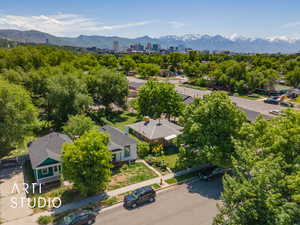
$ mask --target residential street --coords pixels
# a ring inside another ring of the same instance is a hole
[[[160,225],[207,225],[212,224],[213,217],[217,214],[217,209],[216,205],[219,198],[221,187],[221,180],[217,180],[211,182],[197,181],[189,185],[187,184],[183,184],[157,194],[156,202],[150,204],[146,204],[135,209],[128,210],[120,206],[106,211],[100,212],[96,220],[96,225]]]

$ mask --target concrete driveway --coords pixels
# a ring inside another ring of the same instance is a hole
[[[174,225],[193,225],[197,224],[206,225],[211,225],[214,217],[218,211],[216,205],[219,201],[221,189],[222,189],[221,180],[217,180],[210,182],[198,181],[191,184],[183,184],[157,194],[156,202],[144,205],[132,210],[128,210],[124,208],[121,205],[112,209],[106,211],[100,212],[95,224],[98,225]]]
[[[27,207],[21,208],[22,207],[13,208],[11,207],[12,203],[11,199],[15,196],[18,200],[20,203],[19,199],[23,197],[26,197],[24,192],[18,193],[12,193],[13,187],[15,183],[19,186],[17,187],[23,187],[21,186],[24,182],[24,180],[23,171],[21,167],[17,167],[13,168],[10,168],[0,169],[0,218],[5,221],[12,221],[32,214],[32,210],[31,209]]]

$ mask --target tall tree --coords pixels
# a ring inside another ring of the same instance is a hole
[[[50,117],[56,124],[58,126],[62,125],[63,123],[67,121],[69,115],[74,115],[85,111],[88,107],[88,106],[92,104],[92,98],[88,95],[86,86],[84,82],[75,76],[71,74],[67,74],[65,75],[59,75],[51,77],[48,81],[47,87],[48,91],[47,99],[48,107],[48,114]]]
[[[143,77],[144,78],[146,78],[159,75],[160,69],[160,67],[158,65],[146,63],[142,63],[138,65],[138,71],[139,75]]]
[[[111,153],[108,148],[109,136],[96,130],[92,130],[87,132],[72,144],[65,144],[63,148],[62,162],[63,172],[63,176],[74,183],[74,187],[80,191],[84,195],[91,195],[99,192],[105,190],[106,187],[111,176],[111,162],[112,158]]]
[[[173,117],[177,117],[181,115],[184,105],[181,97],[176,91],[174,85],[160,82],[156,82],[152,80],[148,80],[144,86],[140,88],[138,98],[136,102],[138,113],[143,116],[149,116],[153,118],[159,118],[164,113],[168,118]]]
[[[124,74],[119,73],[112,70],[105,69],[101,69],[96,71],[89,76],[87,82],[89,92],[97,104],[101,104],[105,106],[109,106],[112,103],[122,107],[126,106],[126,98],[129,93],[128,86],[128,82]]]
[[[124,57],[120,59],[120,65],[121,65],[123,70],[126,74],[127,76],[128,74],[128,73],[136,67],[136,63],[135,62],[132,58],[128,57]]]
[[[25,136],[31,134],[34,128],[37,128],[38,124],[38,111],[32,103],[31,98],[28,92],[22,87],[17,85],[11,84],[5,81],[0,81],[0,146],[12,146],[22,141]]]
[[[237,136],[240,128],[245,121],[246,123],[246,115],[238,109],[236,105],[232,103],[230,99],[225,92],[213,92],[209,95],[205,95],[202,99],[197,99],[190,105],[186,108],[181,118],[184,128],[181,140],[186,147],[186,151],[181,152],[181,161],[188,164],[203,163],[212,163],[212,164],[225,167],[231,165],[231,158],[234,154],[234,148],[232,138]]]
[[[96,128],[96,124],[95,123],[91,118],[81,114],[81,115],[70,116],[67,122],[63,127],[64,132],[70,136],[70,137],[74,138],[77,136],[81,136],[86,132],[95,128]]]
[[[233,161],[233,176],[226,175],[224,181],[224,191],[222,195],[223,203],[220,207],[220,213],[215,219],[214,224],[243,225],[259,224],[270,225],[288,225],[299,224],[300,220],[300,169],[299,165],[300,159],[300,112],[291,110],[276,118],[269,121],[260,118],[254,123],[248,124],[244,124],[239,134],[234,140],[236,152]]]

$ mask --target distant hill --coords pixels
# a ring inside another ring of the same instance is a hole
[[[12,30],[0,30],[0,38],[15,41],[29,43],[45,43],[48,41],[49,44],[64,46],[89,47],[106,48],[111,49],[112,47],[113,41],[119,41],[120,47],[124,49],[128,48],[130,44],[138,43],[145,44],[148,42],[161,44],[160,45],[165,48],[171,46],[176,46],[181,45],[185,47],[200,50],[219,51],[226,50],[234,52],[247,53],[276,53],[280,52],[285,53],[295,53],[300,51],[300,40],[267,39],[257,38],[258,39],[253,39],[241,37],[232,38],[232,39],[224,37],[220,35],[213,36],[207,35],[195,35],[191,34],[180,36],[171,35],[158,38],[153,38],[146,36],[133,39],[114,36],[93,36],[81,35],[75,38],[67,37],[59,37],[46,33],[33,30],[26,31]]]

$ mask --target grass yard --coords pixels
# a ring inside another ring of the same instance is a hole
[[[137,183],[157,177],[157,175],[144,164],[139,162],[128,165],[125,165],[117,171],[115,171],[112,177],[108,187],[108,190],[113,190],[133,184]]]
[[[123,113],[114,117],[111,121],[115,127],[119,128],[120,130],[124,130],[126,125],[134,123],[139,121],[137,116],[138,115],[130,112],[123,112]]]
[[[238,93],[234,93],[233,96],[243,98],[250,100],[259,100],[264,98],[268,96],[266,96],[254,93],[249,95],[243,95]]]
[[[296,97],[298,98],[292,100],[292,102],[299,103],[300,105],[300,96]]]
[[[190,173],[180,176],[179,176],[165,180],[166,183],[171,184],[177,183],[188,179],[192,178],[196,176],[198,176],[199,171],[198,173],[198,171]]]
[[[208,88],[204,87],[202,87],[190,84],[180,84],[179,86],[183,87],[190,88],[198,90],[203,90],[201,91],[210,90]]]

